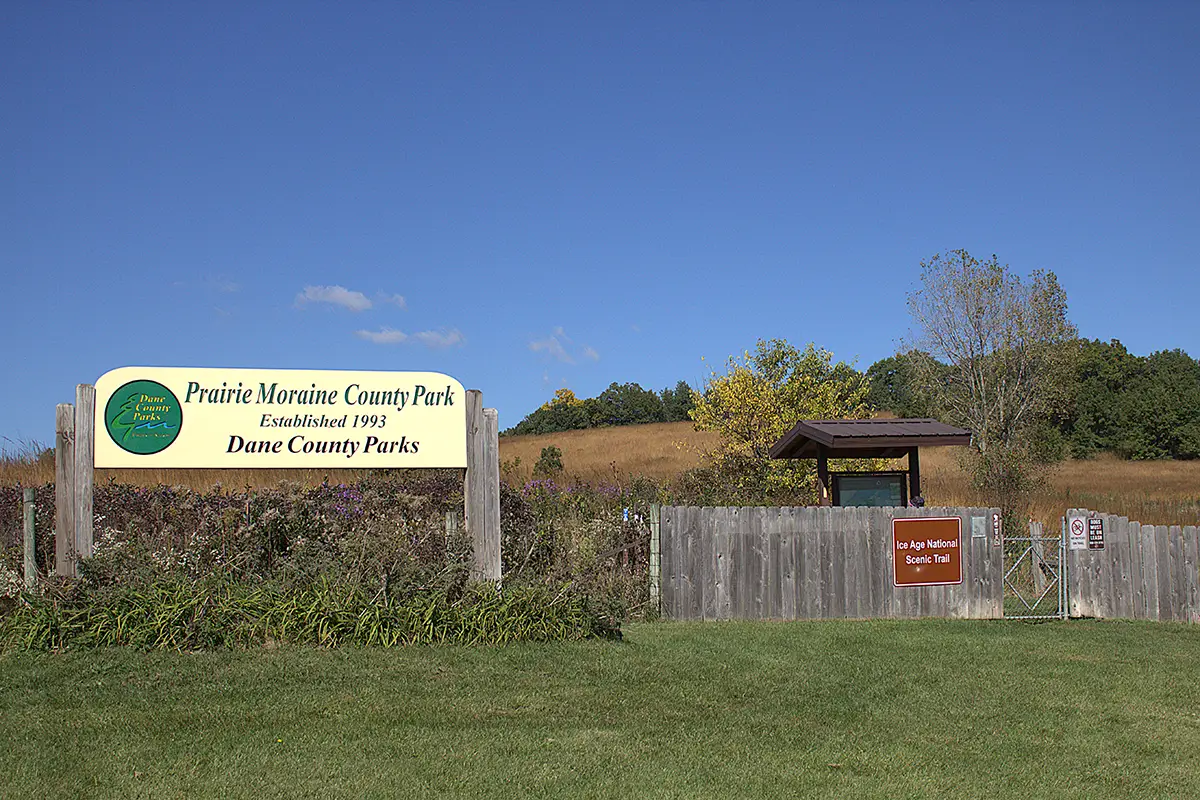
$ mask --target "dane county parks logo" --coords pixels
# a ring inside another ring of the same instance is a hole
[[[172,444],[179,434],[182,422],[182,410],[178,399],[168,388],[157,382],[148,380],[136,380],[125,384],[115,391],[107,402],[104,415],[105,427],[112,440],[125,451],[142,456],[161,452]]]

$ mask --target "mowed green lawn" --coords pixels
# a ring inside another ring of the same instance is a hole
[[[1200,797],[1200,629],[1161,623],[873,622],[647,624],[628,626],[625,641],[492,648],[155,654],[115,651],[0,657],[0,797],[26,797],[755,797]]]

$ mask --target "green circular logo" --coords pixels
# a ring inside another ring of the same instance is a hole
[[[118,446],[129,453],[147,455],[161,452],[172,444],[178,436],[182,422],[182,410],[178,399],[168,388],[157,382],[148,380],[136,380],[125,384],[115,391],[107,402],[104,415],[105,426],[109,435]]]

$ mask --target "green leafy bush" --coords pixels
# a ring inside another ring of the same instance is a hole
[[[552,477],[561,474],[563,470],[562,453],[561,449],[554,445],[550,445],[543,448],[533,470],[534,475],[540,477]]]

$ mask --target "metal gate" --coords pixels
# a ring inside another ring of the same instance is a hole
[[[1066,537],[1062,531],[1055,535],[1046,535],[1041,523],[1030,521],[1028,536],[1022,537],[1004,537],[1004,617],[1010,619],[1067,619]]]

